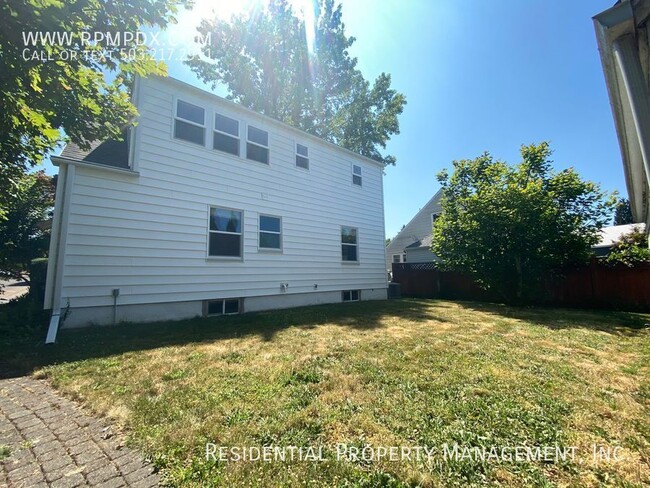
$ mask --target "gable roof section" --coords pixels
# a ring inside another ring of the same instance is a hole
[[[387,266],[389,263],[392,255],[402,253],[406,247],[418,241],[421,241],[431,235],[432,225],[431,214],[436,213],[440,211],[440,201],[442,197],[442,189],[439,189],[433,196],[416,214],[392,240],[386,248],[387,260]]]
[[[126,130],[123,135],[123,141],[118,141],[110,139],[105,141],[93,141],[89,150],[85,150],[73,143],[68,143],[58,158],[94,163],[119,168],[128,169],[128,146]]]

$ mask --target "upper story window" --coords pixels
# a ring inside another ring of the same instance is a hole
[[[358,232],[356,228],[343,226],[342,225],[341,230],[342,261],[358,262]]]
[[[223,115],[215,113],[215,119],[213,137],[213,148],[233,155],[239,156],[240,152],[239,121]]]
[[[352,168],[352,181],[354,185],[362,186],[362,170],[360,166],[358,165],[353,165]]]
[[[201,145],[205,145],[205,112],[204,108],[185,102],[181,100],[177,100],[174,124],[174,137],[183,140]]]
[[[214,257],[242,257],[243,244],[242,227],[242,211],[215,207],[210,208],[209,232],[208,255]]]
[[[308,147],[300,144],[296,144],[296,166],[306,169],[309,169],[309,164]]]
[[[262,130],[249,125],[248,129],[246,151],[246,158],[252,160],[260,162],[265,164],[269,164],[269,155],[268,132]]]
[[[431,216],[431,220],[432,226],[440,215],[439,213],[432,213]]]
[[[281,218],[272,216],[260,215],[259,218],[259,248],[264,249],[281,250]]]

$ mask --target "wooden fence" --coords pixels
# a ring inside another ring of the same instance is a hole
[[[643,311],[650,312],[650,264],[639,265],[632,268],[621,265],[610,266],[594,260],[584,267],[563,270],[545,281],[545,296],[540,298],[540,303],[559,306]],[[444,272],[437,269],[434,263],[393,263],[393,281],[400,283],[402,296],[412,297],[457,299],[491,301],[499,301],[499,297],[483,290],[467,275],[451,272]]]

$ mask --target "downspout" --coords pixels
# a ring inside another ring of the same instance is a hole
[[[46,303],[50,305],[52,309],[52,313],[45,342],[47,344],[55,343],[61,318],[61,294],[66,247],[69,209],[75,170],[74,165],[61,164],[60,174],[64,177],[58,183],[55,206],[58,202],[58,212],[55,216],[57,223],[53,222],[53,227],[57,227],[56,240],[52,243],[51,251],[55,253],[53,262],[52,267],[47,271],[52,273],[51,277],[48,275],[48,282],[51,295],[46,298]]]

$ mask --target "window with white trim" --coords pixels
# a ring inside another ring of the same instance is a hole
[[[407,261],[407,255],[405,252],[402,256],[402,263],[406,263]]]
[[[399,254],[393,254],[393,258],[392,262],[395,263],[400,263],[401,261],[401,255]]]
[[[239,157],[240,151],[239,121],[223,115],[215,113],[215,118],[213,136],[213,148]]]
[[[210,316],[221,315],[233,315],[239,313],[240,303],[240,299],[220,299],[216,300],[208,300],[206,307],[206,315]]]
[[[353,165],[352,168],[352,180],[353,184],[358,186],[362,186],[362,171],[361,166],[357,165]]]
[[[341,228],[342,261],[354,262],[358,262],[358,232],[356,228],[343,226]]]
[[[342,292],[342,301],[345,302],[352,302],[359,301],[360,299],[360,291],[358,290],[347,290]]]
[[[243,211],[217,207],[210,207],[208,255],[212,257],[241,258],[243,250],[242,219]]]
[[[257,161],[264,164],[269,164],[269,155],[268,132],[249,125],[247,129],[246,159]]]
[[[281,250],[282,246],[281,231],[281,218],[279,217],[264,215],[259,215],[259,249],[277,250]]]
[[[297,143],[296,146],[296,166],[305,169],[309,169],[309,164],[308,147]]]
[[[181,100],[177,100],[174,124],[174,137],[178,139],[205,146],[205,109]]]

